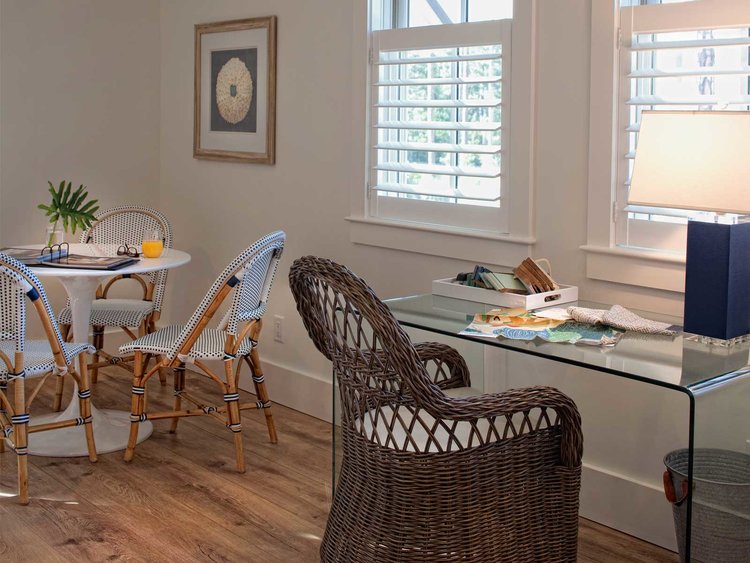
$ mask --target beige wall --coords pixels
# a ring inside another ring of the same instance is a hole
[[[160,56],[158,3],[152,0],[3,0],[0,4],[0,77],[2,104],[0,111],[0,192],[2,196],[0,211],[0,244],[7,245],[42,241],[46,220],[36,205],[47,201],[47,180],[58,182],[63,179],[88,186],[90,193],[105,207],[128,202],[158,203],[159,159]]]
[[[47,180],[56,185],[63,179],[88,186],[90,197],[97,198],[103,209],[125,203],[140,203],[159,206],[160,55],[158,2],[151,0],[3,0],[0,4],[0,210],[0,246],[42,242],[47,221],[37,204],[48,203]],[[65,295],[60,285],[50,281],[47,291],[57,311],[64,304]],[[78,240],[77,235],[67,235],[67,240]]]
[[[242,248],[264,233],[281,227],[290,236],[281,272],[274,288],[268,323],[275,313],[284,316],[285,344],[274,343],[268,334],[263,343],[266,361],[294,372],[303,372],[327,379],[327,367],[310,344],[297,317],[285,277],[292,259],[305,254],[325,255],[343,263],[364,276],[382,298],[429,291],[429,280],[471,268],[473,263],[352,244],[347,221],[354,178],[349,163],[360,158],[361,140],[352,137],[352,121],[365,116],[352,94],[360,86],[352,83],[353,4],[348,0],[320,0],[313,2],[278,0],[204,2],[200,0],[163,0],[161,4],[162,62],[161,190],[180,242],[193,253],[194,263],[179,274],[182,289],[171,310],[180,315],[193,308],[217,271]],[[586,278],[584,253],[578,248],[586,242],[590,4],[589,0],[567,0],[563,2],[539,2],[537,117],[535,157],[537,256],[551,259],[556,279],[579,286],[583,297],[679,314],[681,295],[593,281]],[[193,63],[193,24],[269,14],[278,15],[278,74],[277,165],[269,166],[203,161],[192,159]]]
[[[162,84],[161,175],[162,197],[174,225],[176,236],[194,257],[190,267],[179,273],[182,291],[173,300],[172,313],[182,314],[194,308],[211,281],[232,257],[266,232],[281,228],[288,233],[287,250],[273,292],[271,309],[286,316],[287,344],[276,346],[267,334],[263,345],[267,359],[324,376],[328,369],[302,333],[287,286],[286,277],[292,258],[309,253],[331,256],[360,269],[378,254],[388,258],[388,267],[397,270],[411,257],[367,249],[363,257],[348,241],[347,224],[343,218],[349,214],[351,87],[350,83],[352,18],[348,0],[319,0],[315,2],[271,1],[249,2],[228,0],[210,3],[197,0],[161,2],[162,52]],[[194,23],[276,14],[278,18],[277,137],[277,163],[273,166],[240,164],[197,160],[192,157],[193,107],[193,61]]]

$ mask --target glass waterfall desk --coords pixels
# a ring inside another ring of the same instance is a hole
[[[683,336],[669,337],[626,333],[615,347],[602,347],[542,342],[538,339],[531,342],[458,335],[467,325],[471,315],[489,310],[493,306],[427,294],[387,300],[386,303],[402,326],[406,327],[413,341],[440,340],[452,344],[463,352],[469,346],[482,352],[466,359],[472,371],[472,386],[484,392],[497,390],[491,383],[487,368],[481,364],[488,351],[500,350],[509,355],[542,358],[556,363],[594,371],[566,370],[591,376],[586,384],[613,384],[611,379],[594,381],[595,376],[603,374],[635,381],[639,392],[657,394],[653,386],[681,394],[680,404],[687,405],[687,428],[681,434],[679,447],[688,448],[688,482],[693,483],[693,461],[696,448],[719,448],[747,453],[750,435],[750,418],[747,414],[747,406],[750,399],[750,342],[728,348],[694,341]],[[699,549],[697,542],[706,540],[700,530],[706,520],[696,518],[691,485],[687,491],[687,504],[685,538],[678,547],[684,560],[689,560],[692,546],[694,557]],[[679,324],[681,319],[643,312],[643,317]],[[662,460],[667,451],[661,451],[652,466],[663,470]],[[602,304],[579,302],[582,307],[610,308]],[[618,396],[605,396],[599,402],[618,402]],[[650,428],[651,433],[658,434],[661,428]],[[742,522],[750,530],[750,519]],[[584,432],[584,458],[586,450],[586,436]],[[528,385],[546,383],[535,380]],[[481,366],[477,376],[477,362]],[[740,516],[749,519],[746,512]]]

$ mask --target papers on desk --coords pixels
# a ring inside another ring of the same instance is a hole
[[[566,343],[576,343],[603,346],[614,346],[620,339],[623,333],[608,327],[591,325],[572,321],[563,309],[553,309],[537,314],[520,309],[494,309],[485,314],[475,314],[471,324],[459,333],[465,335],[493,338],[501,337],[510,339],[530,341],[536,338],[549,342]]]

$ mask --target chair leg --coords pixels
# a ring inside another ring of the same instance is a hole
[[[251,371],[253,383],[256,391],[256,395],[264,413],[266,420],[270,441],[274,444],[278,443],[277,435],[271,409],[271,404],[265,383],[265,380],[258,352],[257,347],[253,347],[251,351],[248,363]]]
[[[96,350],[93,355],[93,364],[98,364],[100,357],[98,352],[104,348],[104,326],[94,326],[93,333],[93,343]],[[99,367],[93,367],[91,371],[91,383],[97,383],[98,379],[98,375]]]
[[[155,358],[155,361],[159,361],[158,357],[154,355],[150,354],[145,354],[142,364],[142,373],[147,373],[149,364],[152,357]],[[148,392],[144,384],[144,392],[142,398],[143,412],[146,412],[148,409]]]
[[[80,381],[78,394],[79,398],[79,407],[84,426],[88,452],[90,462],[97,462],[97,454],[95,444],[93,429],[93,423],[91,413],[91,394],[86,353],[79,354],[79,371]]]
[[[134,358],[134,371],[133,386],[131,400],[131,413],[130,417],[131,423],[128,442],[124,456],[125,461],[131,461],[134,455],[134,450],[137,440],[140,421],[144,419],[143,402],[144,391],[143,384],[143,353],[136,350]]]
[[[154,321],[153,314],[143,321],[143,326],[144,334],[150,334],[156,331],[156,326]],[[167,369],[163,367],[159,367],[159,380],[161,385],[164,386],[167,384],[168,374]]]
[[[62,396],[64,392],[65,379],[63,375],[56,378],[56,386],[55,395],[53,403],[53,410],[58,413],[62,408]],[[71,335],[71,325],[67,324],[60,324],[61,335],[64,342],[69,342]]]
[[[13,425],[13,432],[18,464],[18,480],[19,502],[23,505],[29,504],[28,483],[28,414],[26,413],[25,398],[25,386],[23,378],[19,378],[14,381],[14,415],[12,419]]]
[[[244,449],[243,449],[241,419],[238,399],[234,398],[228,401],[226,399],[228,427],[234,434],[237,469],[239,473],[245,473]],[[227,385],[227,395],[236,395],[237,389],[234,374],[232,368],[232,361],[224,361]]]
[[[53,406],[53,411],[57,412],[61,411],[62,407],[62,397],[64,392],[65,376],[56,376],[56,386],[54,399]]]
[[[4,432],[0,434],[0,453],[5,453],[6,449],[6,441]],[[7,382],[0,382],[0,393],[7,395]],[[0,403],[0,412],[7,415],[7,412],[5,411],[2,403]]]
[[[178,411],[181,410],[182,400],[180,393],[185,389],[185,364],[181,362],[178,367],[174,369],[174,411]],[[173,417],[169,433],[176,433],[177,427],[180,417]]]

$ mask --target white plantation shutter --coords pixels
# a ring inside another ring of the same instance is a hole
[[[685,243],[685,223],[688,218],[713,216],[707,212],[626,205],[634,159],[636,155],[641,112],[645,110],[750,110],[750,8],[739,3],[696,0],[689,3],[654,6],[641,6],[621,10],[622,45],[620,51],[620,90],[622,102],[619,115],[618,180],[616,199],[616,241],[619,245],[682,251]]]
[[[502,232],[506,229],[507,209],[502,204],[502,181],[507,173],[509,134],[502,118],[510,114],[507,79],[510,75],[510,20],[376,31],[372,33],[369,191],[377,216]]]

